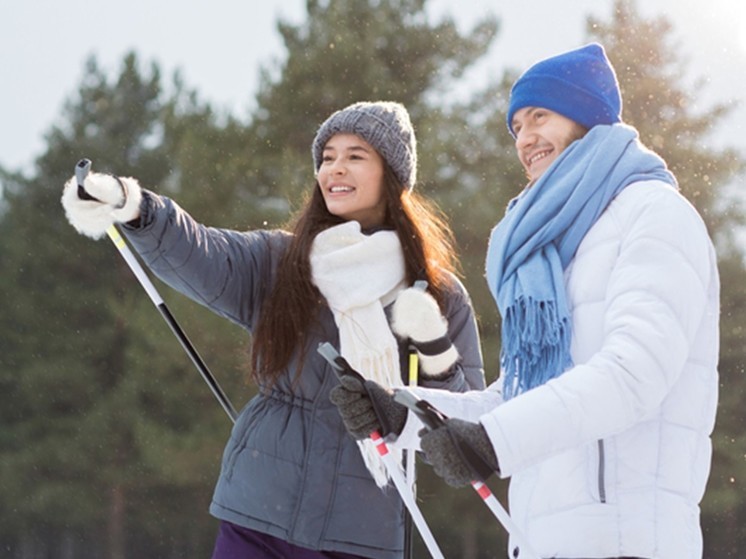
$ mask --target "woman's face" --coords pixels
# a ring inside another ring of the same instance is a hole
[[[512,127],[516,137],[515,145],[519,159],[531,181],[536,181],[559,155],[575,140],[581,138],[586,133],[586,129],[579,124],[553,111],[538,107],[524,107],[515,113],[512,123]]]
[[[356,220],[365,229],[382,224],[386,214],[386,202],[384,196],[384,161],[377,151],[357,135],[346,133],[338,133],[330,138],[323,149],[322,162],[317,175],[317,179],[328,210],[332,214],[347,220]]]

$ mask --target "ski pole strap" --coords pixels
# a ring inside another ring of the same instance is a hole
[[[345,358],[341,356],[333,346],[327,342],[319,344],[317,349],[318,353],[322,355],[332,367],[337,375],[340,379],[346,376],[354,378],[361,384],[362,388],[368,396],[370,400],[377,418],[381,425],[380,434],[385,436],[391,433],[395,430],[391,423],[389,410],[384,409],[381,401],[373,395],[366,385],[366,379],[357,371],[353,368]]]
[[[434,356],[439,355],[447,351],[452,346],[452,342],[448,335],[444,335],[444,336],[430,341],[422,342],[411,340],[411,344],[424,356]]]
[[[410,339],[410,345],[414,347],[418,352],[424,356],[435,356],[445,352],[452,346],[452,342],[446,333],[444,336],[436,339],[422,342]],[[424,292],[427,291],[428,283],[426,280],[418,280],[413,283],[413,288]]]
[[[427,401],[420,398],[410,391],[404,390],[397,390],[394,394],[394,401],[405,406],[417,416],[428,429],[435,429],[444,425],[447,417],[431,404]]]
[[[464,463],[466,463],[473,473],[476,480],[484,482],[496,471],[482,456],[481,454],[474,449],[470,443],[456,436],[446,425],[446,429],[452,442]],[[499,474],[499,466],[497,470]]]
[[[444,427],[463,462],[470,468],[475,475],[475,479],[484,481],[494,473],[493,469],[475,449],[466,441],[457,437],[448,427],[447,422],[448,417],[427,401],[420,398],[411,392],[402,390],[395,392],[394,400],[410,409],[422,422],[430,430]]]
[[[347,376],[351,376],[360,381],[363,385],[365,382],[365,378],[349,364],[347,360],[339,354],[337,350],[328,342],[318,344],[317,352],[331,365],[338,377]]]

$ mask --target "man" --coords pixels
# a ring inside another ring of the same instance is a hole
[[[615,73],[601,45],[592,44],[537,62],[516,81],[511,92],[507,123],[529,182],[492,233],[486,262],[487,280],[502,315],[501,376],[489,389],[451,396],[419,388],[412,390],[451,417],[443,427],[423,433],[420,443],[435,471],[453,486],[467,485],[476,475],[454,443],[466,440],[502,478],[511,477],[509,495],[512,518],[541,557],[680,559],[703,557],[699,507],[709,473],[718,384],[719,282],[714,250],[702,219],[678,191],[677,183],[661,158],[641,145],[636,131],[621,121],[622,103]],[[402,414],[385,392],[367,384],[354,406],[343,403],[355,387],[343,386],[333,395],[347,426],[359,420],[371,398],[390,415]],[[411,416],[395,444],[415,447],[421,425]],[[508,550],[510,558],[523,556],[514,538]]]

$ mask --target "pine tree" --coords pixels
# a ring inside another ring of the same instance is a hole
[[[109,82],[91,59],[77,99],[68,105],[65,123],[49,132],[47,150],[36,163],[37,175],[31,179],[7,173],[3,175],[4,213],[0,222],[0,248],[3,292],[9,303],[0,317],[2,366],[0,370],[2,429],[0,439],[0,533],[17,548],[47,550],[51,558],[61,547],[78,557],[131,557],[139,541],[153,551],[169,543],[168,533],[195,509],[204,517],[223,442],[229,425],[205,386],[109,241],[94,242],[77,234],[65,220],[60,203],[62,185],[71,176],[77,159],[84,155],[94,160],[94,170],[136,175],[146,186],[166,181],[175,163],[161,138],[173,139],[164,111],[159,70],[154,64],[146,77],[140,73],[135,55],[128,55],[114,84]],[[215,527],[206,524],[201,541],[186,537],[195,527],[182,527],[181,539],[206,547],[186,554],[207,554]],[[171,508],[167,522],[144,521]],[[210,330],[216,318],[194,321]],[[172,497],[159,502],[152,501],[159,494]],[[234,354],[222,364],[236,363]],[[192,112],[205,114],[204,109],[192,107]]]
[[[352,3],[339,0],[324,1],[308,0],[306,21],[297,27],[281,21],[277,26],[287,48],[287,57],[279,68],[264,68],[255,111],[248,131],[252,140],[246,160],[256,163],[251,170],[249,184],[263,194],[291,201],[291,209],[295,208],[314,183],[311,163],[310,146],[318,126],[334,111],[360,100],[388,100],[402,102],[410,111],[416,128],[426,112],[426,96],[438,85],[461,75],[464,69],[485,52],[496,31],[496,21],[489,19],[482,21],[469,34],[461,35],[450,18],[431,25],[426,15],[425,0],[369,0]]]

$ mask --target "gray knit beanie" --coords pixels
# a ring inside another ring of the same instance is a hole
[[[415,185],[417,168],[416,137],[407,110],[401,103],[379,101],[377,102],[358,102],[332,114],[319,128],[312,145],[314,167],[317,173],[321,165],[324,146],[332,136],[338,133],[352,133],[362,138],[376,150],[388,163],[404,188],[412,189]]]

